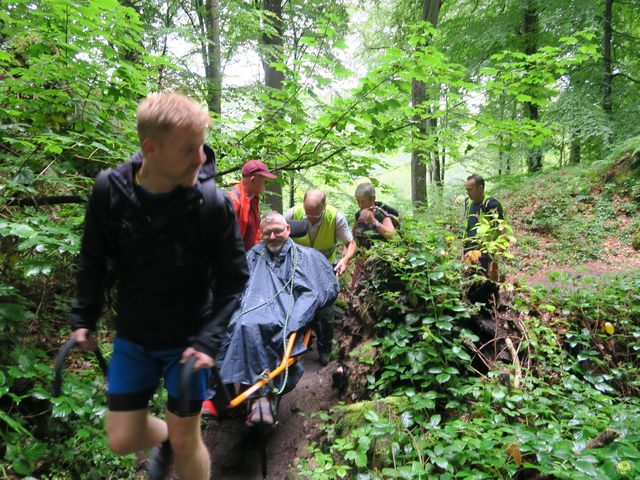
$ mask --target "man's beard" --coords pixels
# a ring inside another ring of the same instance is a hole
[[[283,247],[286,242],[286,240],[281,242],[280,241],[276,242],[266,242],[265,245],[267,249],[272,255],[277,256],[281,251]]]

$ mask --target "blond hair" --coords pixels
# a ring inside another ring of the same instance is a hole
[[[200,106],[186,96],[176,93],[156,93],[148,96],[139,105],[136,112],[137,130],[140,143],[147,138],[157,139],[166,135],[173,127],[187,127],[199,131],[207,128],[210,124],[210,117]]]

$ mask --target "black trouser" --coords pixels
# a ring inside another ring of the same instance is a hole
[[[479,279],[468,287],[467,296],[471,303],[479,303],[484,304],[480,311],[484,313],[490,312],[488,309],[497,307],[499,303],[499,285],[493,281],[487,278],[486,280]],[[488,275],[489,266],[492,260],[489,254],[483,253],[479,259],[480,267],[477,273],[487,277]]]
[[[332,349],[333,330],[334,312],[334,304],[332,303],[320,309],[316,313],[314,321],[314,330],[317,340],[318,349],[320,353],[330,353]]]

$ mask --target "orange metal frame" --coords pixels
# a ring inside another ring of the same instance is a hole
[[[230,401],[228,405],[229,408],[234,408],[240,405],[244,402],[254,393],[263,387],[283,372],[289,366],[293,365],[296,361],[306,350],[297,355],[291,356],[298,332],[292,332],[289,337],[285,353],[279,366],[274,370],[268,373],[266,377],[259,380],[253,385]],[[303,338],[303,345],[308,348],[312,333],[312,328],[308,326]]]

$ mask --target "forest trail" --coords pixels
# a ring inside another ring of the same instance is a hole
[[[295,465],[298,459],[305,455],[309,441],[315,438],[318,433],[318,420],[310,416],[312,412],[326,411],[338,401],[337,394],[331,389],[332,381],[331,375],[335,368],[334,360],[326,366],[319,365],[317,349],[303,355],[302,361],[305,371],[297,386],[282,398],[279,411],[278,423],[269,436],[267,442],[268,478],[281,480],[289,477],[295,470]],[[210,451],[212,462],[212,478],[223,480],[243,480],[262,479],[261,468],[260,445],[257,439],[257,434],[245,426],[245,415],[217,421],[213,420],[208,422],[203,433],[205,442]]]
[[[571,283],[565,285],[566,288],[575,287],[599,278],[620,276],[630,272],[640,270],[640,252],[635,251],[630,245],[624,243],[618,238],[610,237],[602,243],[603,253],[600,259],[574,264],[560,264],[549,261],[550,256],[545,254],[544,247],[537,252],[539,267],[535,272],[529,271],[523,271],[516,274],[511,273],[506,280],[513,283],[516,279],[520,283],[524,283],[534,286],[553,286],[550,276],[554,273],[559,273],[567,276]],[[541,248],[546,244],[540,241]],[[519,278],[515,279],[517,274]]]

